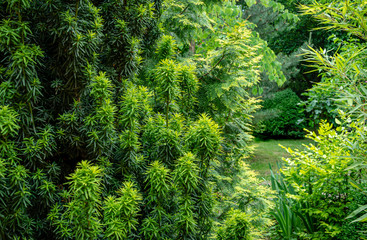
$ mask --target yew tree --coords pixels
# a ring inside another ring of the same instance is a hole
[[[268,190],[244,184],[244,177],[237,174],[245,169],[242,158],[248,153],[249,119],[258,102],[247,93],[258,83],[260,71],[266,70],[275,82],[282,83],[284,79],[274,54],[241,16],[241,10],[234,2],[208,1],[156,1],[144,0],[128,1],[106,0],[102,1],[82,0],[72,1],[50,0],[0,0],[0,239],[207,239],[211,237],[224,238],[223,232],[231,230],[231,236],[251,238],[253,229],[258,235],[270,223],[265,216],[258,218],[253,212],[267,213],[267,207],[261,207],[271,196]],[[252,198],[249,202],[242,202],[239,206],[233,202],[245,198]],[[264,223],[263,228],[255,228],[258,222]],[[257,184],[254,176],[246,175],[251,177],[251,183]],[[222,199],[219,192],[226,193]]]

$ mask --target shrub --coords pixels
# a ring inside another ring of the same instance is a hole
[[[312,129],[316,128],[320,124],[321,120],[326,120],[331,123],[335,123],[334,120],[338,115],[337,112],[337,108],[336,101],[332,98],[335,96],[336,92],[330,84],[324,83],[318,83],[302,95],[309,97],[307,99],[307,100],[300,103],[300,106],[304,107],[305,114],[307,119],[308,125]]]
[[[251,239],[249,235],[249,227],[248,218],[245,213],[242,212],[238,210],[236,210],[229,213],[224,226],[219,229],[217,239],[220,240],[228,240],[226,239],[238,240],[242,239],[245,240],[249,240]]]
[[[263,109],[254,115],[254,123],[255,127],[254,132],[257,137],[266,138],[274,137],[279,138],[288,138],[286,137],[295,138],[302,138],[305,134],[303,130],[305,126],[304,119],[305,118],[304,113],[301,112],[301,108],[297,105],[301,100],[291,89],[287,89],[276,93],[270,97],[264,100],[263,104],[262,102]]]
[[[345,218],[357,208],[356,200],[358,200],[358,204],[365,204],[365,199],[361,199],[361,194],[358,189],[353,188],[351,183],[365,181],[362,172],[357,165],[364,154],[366,145],[361,143],[361,139],[362,126],[351,122],[350,127],[338,127],[336,131],[331,123],[322,122],[317,135],[313,132],[307,136],[314,140],[316,144],[310,144],[305,151],[286,149],[292,156],[284,160],[286,165],[281,168],[282,178],[277,184],[276,188],[273,180],[273,189],[277,190],[278,199],[285,204],[277,204],[274,212],[277,213],[276,219],[282,229],[291,229],[291,227],[294,231],[287,232],[287,239],[291,239],[296,234],[303,239],[360,239],[361,235],[361,231],[366,229],[359,223],[353,223]],[[291,212],[296,219],[293,221],[284,222],[282,219],[287,219]],[[282,230],[280,235],[284,236],[286,231]],[[301,220],[303,228],[299,223]],[[355,129],[350,132],[350,128]],[[288,211],[283,211],[286,207]],[[352,236],[350,232],[354,232]]]

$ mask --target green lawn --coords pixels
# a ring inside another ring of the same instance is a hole
[[[270,163],[275,170],[277,166],[277,162],[281,161],[282,157],[289,157],[289,154],[282,148],[278,145],[280,144],[285,147],[289,147],[293,149],[298,149],[303,150],[304,148],[303,144],[307,144],[314,142],[309,139],[279,139],[275,140],[274,138],[270,140],[255,140],[255,144],[256,148],[254,155],[249,161],[251,168],[259,173],[260,177],[264,177],[267,178],[270,174],[269,165]]]

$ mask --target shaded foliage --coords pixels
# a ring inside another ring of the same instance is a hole
[[[271,97],[264,100],[263,105],[263,110],[254,114],[255,133],[257,136],[266,137],[280,137],[301,138],[305,135],[304,131],[305,123],[305,115],[303,114],[299,105],[300,101],[299,97],[290,89],[287,89],[276,93]]]

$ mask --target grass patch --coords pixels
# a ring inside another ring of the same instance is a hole
[[[259,176],[267,179],[270,175],[269,164],[271,165],[273,169],[277,169],[277,162],[280,162],[282,159],[282,157],[288,157],[290,156],[284,149],[279,146],[279,144],[285,147],[295,149],[303,150],[304,148],[303,144],[307,145],[314,142],[313,140],[309,139],[271,139],[269,140],[255,140],[254,144],[256,148],[255,149],[254,154],[250,159],[249,163],[251,168],[259,173]]]

